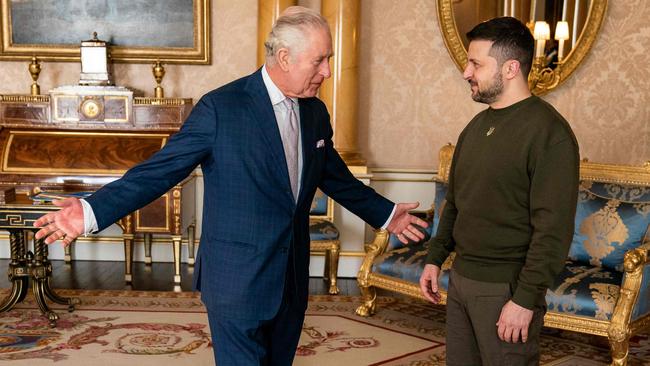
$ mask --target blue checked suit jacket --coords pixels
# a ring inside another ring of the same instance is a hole
[[[93,209],[100,230],[160,196],[188,175],[200,164],[204,175],[203,227],[194,276],[194,288],[200,291],[205,306],[223,316],[246,319],[270,319],[277,313],[285,284],[296,286],[296,292],[306,309],[308,290],[309,260],[309,210],[317,187],[374,227],[382,226],[391,213],[393,203],[355,179],[333,147],[332,138],[333,132],[325,105],[317,98],[299,99],[303,154],[301,190],[296,203],[291,190],[282,142],[270,99],[263,82],[261,70],[210,92],[201,98],[181,128],[162,149],[146,161],[132,168],[120,179],[105,186],[87,199]],[[295,278],[285,279],[288,264],[294,267]],[[294,264],[288,263],[289,251],[293,251]]]

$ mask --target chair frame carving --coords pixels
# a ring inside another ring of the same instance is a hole
[[[340,252],[340,240],[314,240],[310,241],[310,252],[323,253],[325,258],[323,280],[329,282],[328,294],[335,295],[339,293],[339,289],[337,283],[338,268]],[[315,221],[322,220],[334,223],[334,202],[332,198],[327,195],[327,207],[325,215],[310,215],[310,224]]]
[[[630,321],[633,309],[638,297],[643,279],[643,269],[650,264],[650,226],[640,246],[625,253],[624,260],[624,275],[619,294],[610,321],[599,320],[583,316],[578,316],[548,311],[544,319],[544,326],[554,328],[607,337],[610,345],[612,360],[611,365],[621,366],[627,364],[627,359],[630,337],[650,327],[650,315],[646,315],[634,321]],[[358,315],[366,317],[373,315],[376,311],[376,287],[427,301],[420,291],[419,284],[372,272],[372,265],[376,258],[385,252],[389,241],[389,233],[385,230],[378,230],[372,243],[366,244],[366,255],[357,276],[358,283],[364,302],[355,310]],[[650,187],[650,162],[637,166],[592,163],[584,159],[580,164],[580,181],[585,180],[610,183],[639,185]],[[448,182],[449,172],[454,146],[448,143],[439,151],[439,167],[436,181]],[[440,304],[446,304],[446,292],[441,290],[442,298]],[[445,262],[443,268],[451,264]]]

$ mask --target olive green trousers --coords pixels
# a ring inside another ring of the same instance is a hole
[[[512,286],[508,283],[496,283],[477,281],[462,276],[452,269],[450,275],[447,303],[446,338],[447,366],[466,366],[538,365],[540,357],[539,350],[539,336],[543,323],[543,318],[546,310],[544,305],[537,306],[534,310],[533,318],[529,326],[528,338],[527,342],[508,343],[499,339],[496,324],[499,318],[502,308],[512,297]]]

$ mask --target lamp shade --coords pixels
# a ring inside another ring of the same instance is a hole
[[[569,27],[568,22],[564,21],[558,21],[557,26],[556,24],[555,37],[554,35],[555,40],[567,40],[570,38],[569,33]]]
[[[533,35],[534,35],[534,39],[539,40],[549,40],[550,38],[550,28],[548,23],[544,21],[536,21],[535,24]]]

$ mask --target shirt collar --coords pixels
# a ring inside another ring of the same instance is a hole
[[[278,104],[282,102],[287,98],[272,80],[267,71],[266,64],[264,64],[262,68],[262,75],[263,81],[269,95],[272,105]],[[297,98],[291,98],[295,104],[299,103]]]

